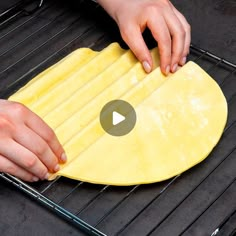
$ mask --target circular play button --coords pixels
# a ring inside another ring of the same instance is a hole
[[[100,113],[100,122],[103,129],[109,134],[115,136],[122,136],[127,134],[134,128],[136,121],[136,114],[134,109],[128,102],[121,100],[115,100],[108,102],[102,109]]]

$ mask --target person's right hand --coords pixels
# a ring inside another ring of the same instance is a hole
[[[160,54],[160,67],[162,72],[167,75],[171,72],[174,73],[177,69],[179,65],[183,66],[186,62],[186,58],[189,52],[191,37],[191,28],[184,16],[177,10],[169,0],[117,0],[113,1],[109,0],[97,0],[98,3],[108,12],[118,25],[123,39],[127,44],[142,64],[144,69],[147,73],[151,72],[153,65],[152,57],[144,40],[142,34],[145,29],[149,28],[155,40],[157,41]]]
[[[66,162],[66,156],[64,150],[52,129],[39,117],[22,104],[0,99],[0,172],[3,172],[11,174],[23,180],[31,182],[47,179],[49,176],[49,172],[57,172],[59,169],[59,162]]]

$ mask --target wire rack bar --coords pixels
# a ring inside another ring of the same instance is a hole
[[[44,193],[54,185],[61,177],[62,176],[57,176],[55,179],[50,182],[49,183],[40,193],[43,194]]]
[[[101,195],[111,186],[107,185],[103,187],[91,200],[87,203],[77,212],[74,214],[78,216],[80,214],[89,206],[101,196]]]
[[[0,14],[0,27],[5,24],[12,20],[18,16],[23,14],[24,15],[30,15],[36,12],[37,11],[43,6],[44,0],[39,0],[37,6],[30,10],[27,10],[23,8],[28,4],[32,2],[30,1],[26,1],[24,0],[17,3],[10,7]]]
[[[141,186],[139,185],[137,185],[133,187],[118,203],[117,201],[117,204],[110,209],[101,219],[99,219],[95,226],[96,227],[102,222],[115,210],[127,199]]]
[[[43,195],[22,181],[15,177],[8,174],[5,174],[1,173],[0,176],[9,183],[13,185],[29,196],[31,197],[38,202],[39,202],[56,213],[64,218],[69,221],[76,224],[82,230],[92,236],[106,236],[105,234],[96,229],[79,218],[63,208]]]
[[[75,192],[80,186],[84,184],[84,182],[80,182],[73,188],[72,189],[65,197],[60,200],[57,204],[60,204],[64,202],[67,198],[73,194],[73,192]]]
[[[30,38],[32,37],[41,31],[45,29],[51,25],[61,17],[66,14],[66,11],[62,11],[64,12],[60,14],[53,19],[49,22],[39,28],[32,33],[30,34],[22,40],[16,43],[15,45],[8,49],[4,51],[0,54],[0,57],[3,56],[13,50],[20,45],[25,42]],[[0,73],[2,73],[6,70],[8,69],[6,69],[1,72]],[[13,64],[12,66],[14,66]]]
[[[191,46],[191,50],[192,49],[201,53],[202,53],[203,56],[207,55],[208,56],[211,58],[216,59],[214,60],[220,61],[225,64],[234,68],[235,70],[236,68],[236,64],[233,63],[225,59],[215,55],[215,54],[212,53],[208,51],[198,47],[193,44],[191,44],[190,48]]]
[[[221,87],[223,87],[226,82],[229,78],[235,74],[236,70],[235,68],[233,71],[232,71],[226,76],[225,77],[221,83],[220,84]]]
[[[40,49],[48,43],[54,39],[67,30],[75,24],[76,24],[81,17],[80,15],[77,19],[73,21],[70,25],[63,28],[58,32],[50,38],[40,45],[36,47],[31,51],[29,52],[21,58],[14,63],[10,65],[6,68],[1,71],[0,74],[3,74],[10,70],[11,68],[18,64],[26,58],[32,54]]]
[[[28,23],[32,20],[37,18],[41,13],[47,10],[56,4],[55,3],[54,1],[53,4],[49,5],[41,10],[40,10],[35,14],[34,14],[30,17],[28,18],[23,22],[12,29],[8,31],[4,34],[0,36],[0,40],[4,39],[4,38],[18,29],[22,27]]]
[[[160,197],[162,193],[166,191],[175,181],[176,179],[180,177],[180,175],[178,175],[175,177],[169,182],[167,184],[151,201],[143,207],[143,209],[137,213],[134,217],[121,228],[115,235],[116,236],[122,233],[131,223],[135,221],[135,219],[139,216],[149,207]]]
[[[8,18],[5,20],[0,22],[0,27],[1,27],[14,19],[18,16],[20,16],[23,12],[23,10],[21,10],[16,13],[12,15]]]
[[[183,230],[181,233],[181,235],[185,233],[194,223],[197,220],[213,205],[229,188],[236,182],[236,176],[233,181],[224,189],[221,192],[215,200],[203,211],[196,217],[192,223],[191,223],[184,229]],[[233,216],[233,213],[232,214]]]
[[[1,18],[6,17],[13,14],[11,13],[14,12],[18,9],[24,5],[24,1],[21,1],[13,5],[0,14],[0,21],[1,19]]]

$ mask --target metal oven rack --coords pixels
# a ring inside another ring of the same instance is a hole
[[[236,216],[236,203],[232,200],[235,196],[236,184],[235,164],[236,150],[236,65],[207,51],[191,45],[191,52],[188,59],[197,63],[203,68],[217,81],[225,95],[228,103],[229,112],[227,124],[220,142],[205,161],[192,169],[170,180],[155,184],[121,187],[94,185],[59,177],[51,182],[28,184],[8,174],[1,173],[0,177],[36,201],[70,222],[89,235],[157,235],[172,235],[176,232],[180,235],[191,235],[204,225],[205,229],[208,234],[216,235],[220,232],[226,232],[232,236],[235,232],[235,225],[231,224]],[[24,11],[19,11],[0,24],[0,44],[4,43],[4,47],[0,48],[0,58],[2,62],[0,66],[0,90],[2,98],[6,98],[37,74],[75,49],[83,46],[100,49],[109,44],[113,39],[100,24],[86,18],[83,10],[89,7],[93,8],[95,19],[100,18],[102,14],[101,9],[92,3],[80,1],[79,14],[75,14],[59,1],[49,0],[42,6],[35,14],[26,16]],[[215,214],[213,209],[217,209],[224,201],[225,208],[221,214]],[[203,221],[211,215],[212,221],[207,223]],[[23,35],[17,36],[18,31]]]

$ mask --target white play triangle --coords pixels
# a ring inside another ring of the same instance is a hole
[[[125,117],[119,113],[115,111],[113,111],[112,116],[112,124],[115,125],[119,124],[120,123],[125,120]]]

